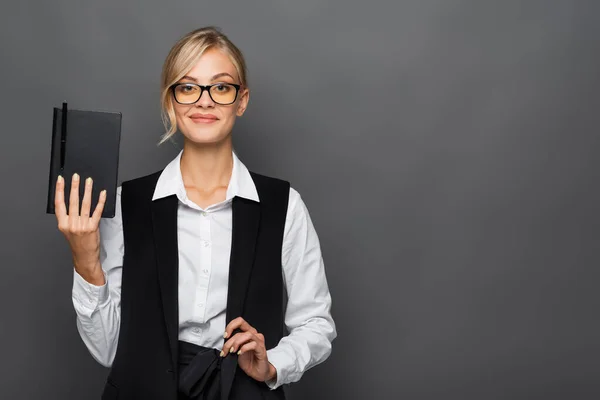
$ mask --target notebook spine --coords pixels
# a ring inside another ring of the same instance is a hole
[[[55,166],[57,165],[56,160],[57,155],[56,152],[56,147],[57,141],[61,139],[58,134],[57,127],[58,116],[59,110],[54,107],[53,112],[52,138],[51,141],[51,152],[49,174],[48,190],[47,203],[47,208],[46,212],[50,214],[55,213],[54,200],[54,196],[56,188],[57,170]]]
[[[60,155],[60,173],[62,174],[64,171],[64,166],[66,154],[66,148],[67,126],[67,122],[68,114],[67,103],[63,102],[62,108],[61,129]]]

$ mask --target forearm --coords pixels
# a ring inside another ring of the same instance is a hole
[[[316,317],[309,320],[305,323],[293,329],[290,334],[282,338],[276,347],[267,351],[268,358],[271,364],[275,367],[277,372],[275,380],[268,382],[269,386],[273,389],[281,385],[299,381],[305,372],[311,368],[325,361],[331,353],[332,347],[332,341],[336,338],[337,334],[334,322],[329,318]]]
[[[75,264],[75,269],[76,273],[88,283],[97,286],[104,286],[106,282],[105,276],[103,271],[99,259],[93,268],[89,268],[79,267]]]
[[[104,282],[104,285],[95,285],[89,282],[75,271],[72,298],[77,317],[77,328],[82,340],[95,360],[104,366],[110,367],[114,358],[116,351],[120,321],[119,299],[114,299],[110,292],[106,278],[103,274],[96,282]]]

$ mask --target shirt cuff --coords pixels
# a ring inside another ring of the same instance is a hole
[[[105,270],[103,270],[105,284],[101,286],[94,285],[88,282],[74,269],[73,293],[72,294],[76,309],[79,313],[88,317],[91,317],[91,315],[98,307],[107,303],[109,299],[108,281]]]
[[[273,390],[291,381],[291,375],[296,371],[294,358],[287,354],[284,349],[278,346],[267,351],[267,357],[269,362],[274,366],[277,371],[276,379],[265,382],[270,389]]]

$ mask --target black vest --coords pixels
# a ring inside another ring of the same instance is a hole
[[[177,219],[178,198],[174,195],[152,201],[153,193],[161,170],[153,174],[123,182],[121,199],[124,241],[124,256],[122,274],[120,329],[116,354],[102,396],[103,400],[116,399],[177,400],[178,354],[178,267]],[[264,335],[267,349],[275,347],[284,334],[284,290],[281,261],[281,252],[290,185],[289,182],[250,172],[261,202],[235,196],[232,203],[232,219],[233,223],[226,318],[227,324],[239,315]],[[244,374],[235,363],[231,368],[237,369],[228,373]]]

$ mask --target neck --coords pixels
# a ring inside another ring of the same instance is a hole
[[[211,191],[220,187],[227,187],[230,180],[233,167],[232,147],[231,138],[220,142],[200,145],[192,142],[186,139],[181,158],[180,167],[184,185],[186,188],[191,187],[203,191]]]

